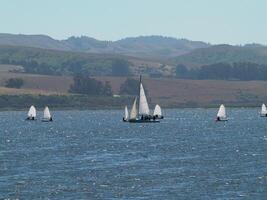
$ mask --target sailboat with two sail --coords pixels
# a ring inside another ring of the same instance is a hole
[[[139,94],[138,98],[136,97],[132,106],[129,116],[127,107],[125,107],[125,115],[123,119],[123,121],[126,121],[132,123],[156,123],[161,122],[156,117],[151,115],[150,112],[149,107],[142,82],[141,75],[140,77]],[[139,100],[138,105],[138,110],[137,107],[137,100]]]

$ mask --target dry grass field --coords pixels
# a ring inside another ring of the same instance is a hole
[[[143,77],[143,82],[145,86],[149,92],[149,97],[152,103],[159,103],[163,105],[170,106],[176,106],[180,105],[185,106],[202,106],[214,106],[222,102],[240,105],[254,105],[262,102],[267,100],[267,81],[232,81],[210,80],[194,80],[172,79],[161,79],[149,78]],[[120,86],[125,80],[127,78],[113,77],[100,77],[97,79],[104,81],[109,81],[111,84],[114,92],[118,93]]]
[[[143,82],[148,91],[148,96],[149,100],[152,104],[159,103],[164,106],[172,107],[181,106],[215,106],[222,102],[231,104],[232,105],[257,105],[263,102],[267,102],[267,81],[231,81],[209,80],[193,80],[171,79],[162,78],[160,79],[145,77],[143,77]],[[46,95],[53,94],[67,94],[72,81],[72,77],[62,76],[51,76],[9,72],[9,66],[0,66],[0,94],[42,94]],[[121,85],[127,79],[124,77],[93,77],[101,81],[109,81],[115,94],[118,94]],[[24,86],[20,89],[12,89],[3,87],[6,79],[16,77],[22,78],[25,82]]]

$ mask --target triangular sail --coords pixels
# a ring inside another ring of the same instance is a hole
[[[144,89],[142,83],[140,83],[140,87],[139,102],[139,115],[149,115],[149,108],[147,100]]]
[[[28,117],[36,117],[36,110],[34,106],[31,106],[28,112]]]
[[[157,104],[155,107],[153,115],[156,116],[162,116],[162,114],[161,107]]]
[[[136,103],[137,99],[135,98],[131,111],[130,115],[130,119],[136,119],[137,117],[137,110]]]
[[[266,115],[267,113],[266,105],[264,104],[262,104],[261,110],[261,114],[264,115]]]
[[[51,119],[51,115],[48,107],[46,106],[44,110],[44,119]]]
[[[224,118],[226,118],[226,110],[224,105],[222,104],[219,109],[218,114],[217,112],[217,117]]]
[[[127,120],[128,120],[129,116],[128,109],[126,105],[125,107],[125,114],[124,119]]]

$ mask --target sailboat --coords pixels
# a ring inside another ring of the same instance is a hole
[[[150,114],[150,112],[147,100],[144,89],[142,84],[141,75],[140,77],[139,95],[138,100],[139,98],[138,112],[137,109],[137,98],[135,98],[131,111],[130,115],[130,119],[128,121],[131,123],[145,123],[156,122],[160,122],[154,118]]]
[[[125,114],[123,118],[123,121],[126,122],[129,120],[129,114],[127,106],[125,106]]]
[[[267,117],[267,111],[266,106],[263,102],[261,109],[260,116],[263,117]]]
[[[226,116],[226,110],[224,105],[222,104],[221,104],[218,112],[217,115],[216,121],[228,121],[227,117]]]
[[[32,105],[29,110],[27,116],[26,120],[36,120],[36,108]]]
[[[42,121],[45,122],[52,122],[53,121],[52,118],[51,114],[48,107],[46,106],[44,110],[44,115]]]
[[[161,107],[157,104],[155,107],[154,111],[153,116],[154,117],[158,119],[163,119],[164,117],[163,118]]]

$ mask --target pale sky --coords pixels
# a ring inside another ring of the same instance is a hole
[[[56,39],[65,39],[73,35],[78,36],[84,35],[103,40],[116,40],[127,37],[146,35],[160,35],[209,42],[213,44],[224,43],[234,44],[257,43],[261,43],[267,45],[267,0],[0,0],[0,33],[43,34],[48,35]]]

